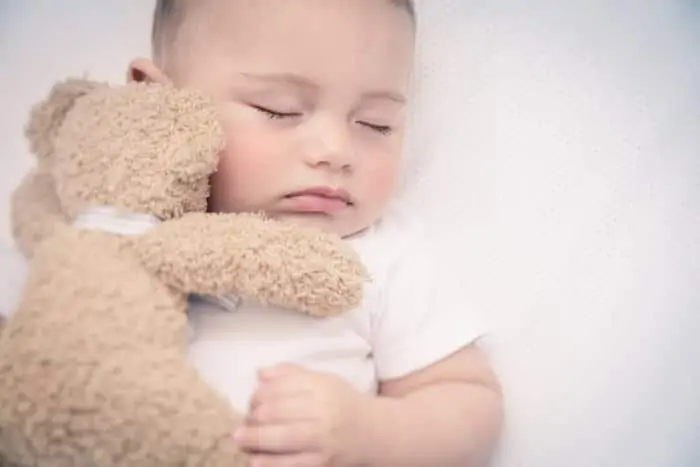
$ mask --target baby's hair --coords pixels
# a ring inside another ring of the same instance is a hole
[[[175,40],[180,24],[185,16],[188,0],[157,0],[153,17],[151,37],[153,55],[157,60],[162,56],[167,44],[172,44]],[[406,11],[410,16],[413,22],[417,21],[415,11],[414,0],[389,0],[392,4]]]
[[[158,59],[162,58],[167,44],[173,43],[183,17],[184,17],[185,4],[188,0],[157,0],[153,16],[151,36],[152,52],[154,58]]]

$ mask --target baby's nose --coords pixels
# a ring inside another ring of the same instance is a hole
[[[355,164],[355,149],[349,129],[346,125],[337,124],[333,125],[327,124],[316,128],[306,149],[305,153],[306,163],[314,167],[325,167],[331,170],[338,171],[340,170],[345,171],[351,170]]]

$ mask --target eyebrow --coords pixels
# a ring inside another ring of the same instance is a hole
[[[317,89],[319,86],[311,80],[303,76],[291,73],[268,73],[262,74],[241,72],[241,75],[246,78],[258,81],[290,85],[303,88],[312,89]],[[387,90],[377,90],[364,93],[361,98],[370,100],[373,99],[381,99],[390,100],[400,104],[406,103],[406,99],[404,95],[398,92]]]

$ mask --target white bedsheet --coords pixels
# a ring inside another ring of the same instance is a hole
[[[508,432],[497,462],[498,467],[688,467],[700,465],[700,342],[700,130],[700,8],[691,0],[634,0],[606,1],[424,0],[419,4],[421,64],[414,135],[408,147],[413,163],[407,173],[406,195],[429,220],[443,247],[445,270],[464,278],[463,296],[493,319],[496,329],[487,344],[504,384],[508,407]],[[96,76],[120,80],[128,57],[147,51],[149,1],[135,0],[59,3],[10,0],[0,6],[0,76],[1,196],[5,198],[29,163],[20,132],[27,105],[43,93],[53,80],[70,73],[93,72]],[[6,247],[0,256],[0,292],[5,302],[15,295],[20,274]],[[9,245],[5,203],[0,206],[0,244]],[[59,13],[60,21],[47,20],[48,13]]]

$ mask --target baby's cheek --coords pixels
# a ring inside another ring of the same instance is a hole
[[[255,147],[243,144],[240,140],[233,144],[229,144],[221,156],[217,171],[211,179],[212,191],[211,196],[212,206],[216,206],[221,211],[232,211],[249,210],[257,207],[264,192],[270,183],[271,174],[276,174],[280,172],[279,168],[274,167],[264,155],[257,152]]]
[[[245,192],[245,187],[240,185],[246,181],[246,174],[241,172],[242,167],[233,157],[232,159],[230,152],[226,151],[221,154],[216,173],[210,178],[211,185],[210,208],[216,211],[228,212],[238,210],[240,202],[240,195]]]
[[[387,161],[386,163],[378,165],[372,173],[372,178],[371,183],[368,184],[370,192],[369,194],[379,202],[382,202],[393,196],[397,188],[398,184],[400,169],[400,165],[392,161]]]

